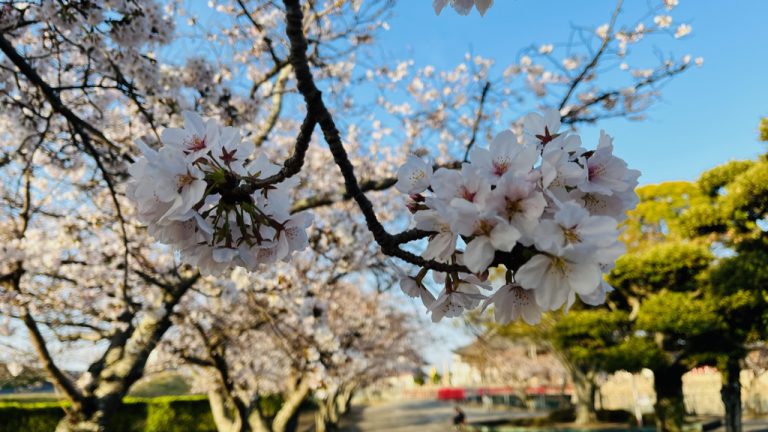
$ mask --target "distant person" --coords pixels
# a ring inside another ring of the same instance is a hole
[[[491,397],[489,395],[485,394],[484,394],[481,399],[482,401],[482,405],[486,412],[490,412],[493,405],[493,401]]]
[[[461,410],[459,406],[455,406],[454,409],[456,414],[453,418],[454,431],[464,431],[466,423],[466,417],[465,413]]]

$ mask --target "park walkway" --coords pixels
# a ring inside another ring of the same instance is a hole
[[[341,432],[441,432],[450,431],[452,419],[454,415],[454,404],[450,403],[434,401],[408,401],[404,402],[390,402],[367,406],[354,407],[341,423]],[[541,413],[518,410],[506,410],[494,409],[489,411],[479,407],[461,406],[467,416],[468,424],[480,421],[497,421],[511,419],[541,416]]]

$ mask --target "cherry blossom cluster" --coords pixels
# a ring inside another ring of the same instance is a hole
[[[280,173],[280,166],[273,164],[262,154],[255,155],[254,143],[242,140],[238,128],[220,126],[212,119],[205,121],[195,113],[184,112],[185,128],[167,128],[161,135],[162,147],[156,151],[141,141],[136,142],[143,154],[128,170],[132,178],[128,187],[128,195],[136,203],[139,221],[148,225],[149,232],[159,241],[179,251],[184,262],[198,266],[204,273],[219,273],[236,265],[254,271],[261,265],[289,259],[294,251],[304,250],[308,243],[306,230],[313,220],[307,211],[291,215],[289,191],[297,185],[299,179],[289,178],[275,183],[263,180]]]
[[[602,131],[596,150],[583,149],[580,135],[561,129],[561,114],[556,111],[528,114],[523,120],[521,135],[507,129],[497,135],[487,148],[474,147],[460,169],[436,168],[416,156],[410,156],[398,172],[397,190],[409,195],[408,207],[413,215],[415,228],[430,233],[422,258],[465,266],[472,274],[433,272],[433,280],[445,287],[435,300],[423,281],[428,271],[425,267],[414,277],[402,275],[401,286],[408,295],[421,298],[432,314],[433,321],[458,316],[466,310],[493,305],[496,319],[504,323],[521,316],[529,323],[538,323],[542,311],[570,308],[577,296],[587,304],[600,304],[611,289],[601,276],[610,269],[625,247],[618,240],[618,224],[639,201],[634,191],[640,171],[628,169],[626,162],[613,154],[612,138]],[[490,296],[482,293],[490,288],[489,273],[502,269],[504,284]]]

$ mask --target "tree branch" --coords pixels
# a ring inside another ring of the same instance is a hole
[[[472,128],[471,138],[466,147],[466,150],[463,159],[464,162],[468,162],[471,149],[476,141],[477,134],[483,115],[483,109],[485,101],[491,85],[490,81],[486,81],[485,85],[483,87],[481,94],[476,116],[473,123]]]
[[[562,121],[564,124],[587,123],[594,122],[605,117],[597,115],[590,117],[579,117],[578,115],[593,106],[614,97],[618,97],[621,93],[618,89],[602,93],[594,98],[571,110],[563,116]],[[661,81],[679,74],[689,68],[691,64],[683,63],[673,68],[667,68],[662,71],[644,79],[638,82],[631,88],[636,91],[646,87],[651,86]],[[617,117],[629,114],[626,112],[622,112],[615,115]]]
[[[126,307],[130,308],[132,303],[127,295],[129,245],[126,227],[121,205],[118,199],[116,189],[111,175],[107,170],[101,159],[100,154],[91,141],[91,135],[95,137],[111,148],[117,148],[104,134],[89,123],[83,120],[63,104],[56,91],[52,89],[32,67],[16,50],[6,38],[0,35],[0,48],[16,66],[43,94],[50,104],[52,109],[64,116],[80,137],[81,141],[87,152],[91,154],[95,163],[106,183],[118,217],[124,249],[123,259],[124,273],[122,295]],[[126,153],[123,157],[128,161],[133,161]]]
[[[261,147],[268,138],[275,126],[282,110],[284,94],[285,84],[290,74],[290,67],[283,67],[277,77],[272,93],[272,106],[264,123],[264,127],[260,131],[258,135],[254,140],[255,145],[257,148]]]
[[[286,31],[290,44],[290,61],[293,67],[297,81],[297,88],[304,98],[307,109],[307,116],[316,119],[322,130],[325,140],[344,179],[346,193],[356,202],[362,213],[368,227],[383,253],[399,258],[412,264],[444,272],[457,271],[468,271],[464,266],[431,261],[401,249],[377,218],[371,202],[365,195],[358,182],[352,164],[344,147],[338,130],[331,114],[325,105],[320,91],[316,87],[306,54],[307,44],[303,28],[303,15],[299,0],[283,0],[286,7]]]
[[[622,6],[623,0],[619,0],[612,16],[606,35],[602,42],[600,47],[591,60],[584,68],[578,76],[573,80],[561,102],[559,105],[558,110],[562,110],[565,106],[576,89],[579,84],[586,78],[588,74],[598,63],[600,58],[607,48],[612,38],[613,29]]]
[[[31,342],[37,354],[43,368],[51,379],[55,387],[65,395],[68,400],[72,403],[75,410],[79,409],[85,399],[74,384],[61,370],[56,364],[47,347],[46,342],[39,329],[36,322],[25,306],[21,315],[22,320],[30,335]]]
[[[11,42],[2,35],[0,35],[0,48],[21,72],[25,76],[41,91],[53,110],[59,113],[63,116],[75,127],[87,131],[108,147],[119,151],[117,146],[108,139],[104,134],[89,123],[85,121],[72,111],[63,103],[54,89],[46,83],[34,69],[19,53],[13,46]],[[96,157],[97,153],[95,148],[88,148],[89,152]],[[129,162],[133,161],[129,155],[126,154],[122,156]]]

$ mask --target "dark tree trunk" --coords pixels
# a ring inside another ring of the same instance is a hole
[[[351,402],[357,388],[357,383],[353,382],[343,386],[336,399],[336,405],[338,412],[339,416],[345,415],[351,408]]]
[[[723,383],[721,389],[721,396],[725,409],[725,426],[726,432],[742,432],[742,409],[741,392],[740,375],[741,369],[738,359],[733,358],[728,361],[726,368],[723,372]]]
[[[116,394],[108,394],[98,399],[94,398],[90,398],[83,401],[76,410],[70,410],[64,418],[57,424],[56,432],[105,432],[112,429],[111,425],[113,414],[122,406],[122,395]]]
[[[337,430],[339,411],[337,403],[337,399],[340,394],[339,390],[336,390],[328,395],[326,399],[318,401],[318,409],[315,416],[316,424],[316,432],[329,432]]]
[[[578,379],[574,379],[574,388],[577,398],[575,408],[575,423],[579,425],[585,425],[597,422],[595,404],[596,386],[593,379],[580,373]]]
[[[681,366],[676,365],[654,370],[654,386],[656,394],[656,403],[654,407],[656,416],[656,424],[658,432],[680,432],[683,427],[685,412],[685,408],[682,387],[682,377],[686,370]]]
[[[315,414],[315,432],[327,432],[333,430],[329,420],[329,416],[327,410],[327,406],[324,400],[319,402],[318,409]]]

